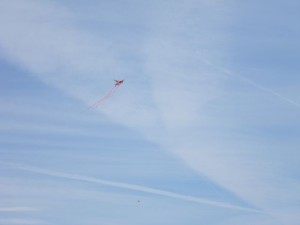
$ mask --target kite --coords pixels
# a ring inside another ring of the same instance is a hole
[[[117,89],[124,81],[125,80],[115,80],[115,84],[113,88],[104,96],[88,108],[90,109],[94,109],[96,108],[101,104],[114,93]]]

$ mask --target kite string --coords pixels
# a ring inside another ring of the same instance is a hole
[[[111,95],[113,92],[115,88],[114,86],[107,94],[97,101],[92,105],[89,107],[90,109],[98,107],[100,104],[110,96],[111,96]]]
[[[119,86],[114,86],[106,95],[94,103],[94,104],[89,107],[89,109],[93,109],[98,107],[101,103],[112,95],[116,90]]]

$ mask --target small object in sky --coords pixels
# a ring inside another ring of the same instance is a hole
[[[115,82],[115,87],[118,86],[119,86],[125,81],[123,80],[114,80]]]
[[[115,86],[104,96],[88,108],[91,109],[93,109],[98,107],[101,104],[114,93],[119,86],[125,81],[123,80],[114,80],[115,82]]]
[[[141,203],[141,202],[138,198],[136,205],[138,207]]]

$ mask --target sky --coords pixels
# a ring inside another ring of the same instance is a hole
[[[150,0],[60,0],[0,0],[0,216],[0,225],[179,225],[183,224],[238,225],[298,225],[300,220],[300,125],[300,85],[299,66],[300,54],[299,1],[293,0],[240,1],[236,0]],[[124,83],[107,99],[95,109],[88,108],[114,88],[114,79],[125,79]]]

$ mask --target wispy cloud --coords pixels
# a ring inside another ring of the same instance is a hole
[[[263,213],[262,211],[245,207],[230,204],[222,202],[214,201],[198,197],[184,195],[159,189],[152,188],[144,186],[125,183],[96,178],[83,176],[74,174],[63,173],[61,172],[51,171],[35,167],[23,165],[7,164],[2,162],[1,165],[13,169],[25,171],[44,175],[74,180],[77,180],[85,182],[90,182],[96,184],[103,185],[125,189],[142,192],[168,197],[185,201],[194,202],[202,204],[213,205],[211,206],[221,207],[250,212]]]
[[[34,211],[38,211],[39,209],[28,207],[7,207],[3,208],[5,207],[0,207],[0,212],[27,212]]]
[[[284,122],[289,113],[280,116],[274,113],[260,111],[256,105],[266,105],[255,91],[248,94],[256,100],[254,105],[243,100],[239,101],[253,110],[246,110],[240,103],[226,98],[226,93],[231,87],[226,86],[225,78],[220,78],[220,73],[229,77],[233,76],[263,91],[298,107],[298,103],[271,89],[216,65],[223,65],[222,60],[229,48],[227,43],[228,33],[227,26],[232,15],[230,8],[220,1],[187,1],[183,4],[179,1],[167,1],[162,5],[156,1],[148,7],[144,18],[138,24],[149,33],[132,37],[140,40],[139,44],[133,43],[126,38],[122,39],[124,49],[111,38],[103,38],[103,34],[78,27],[74,15],[62,5],[48,2],[41,4],[31,1],[2,1],[0,9],[0,40],[2,48],[9,59],[47,83],[86,103],[92,102],[105,92],[112,79],[121,75],[126,76],[126,85],[118,90],[112,101],[108,101],[105,106],[99,110],[114,121],[142,132],[150,139],[181,158],[189,166],[257,207],[265,210],[278,212],[277,218],[285,214],[279,209],[284,206],[288,207],[299,202],[298,192],[299,182],[292,179],[298,170],[297,163],[293,159],[300,157],[294,147],[299,145],[299,141],[292,139],[282,139],[281,145],[276,137],[262,138],[258,126],[267,130],[266,133],[272,133],[275,122]],[[22,167],[22,169],[47,175],[98,183],[192,201],[215,204],[207,200],[149,188],[68,174],[52,172],[29,167]],[[263,113],[271,117],[270,128],[265,123]],[[199,64],[199,52],[205,57],[203,62]],[[128,61],[137,67],[126,66]],[[249,124],[248,119],[254,120],[256,124]],[[269,102],[270,109],[276,110]],[[126,53],[129,47],[132,54]],[[129,30],[127,34],[136,33]],[[225,203],[216,203],[220,206]]]
[[[276,97],[279,99],[284,101],[298,108],[300,108],[300,103],[297,102],[287,97],[280,93],[279,93],[272,89],[258,83],[246,77],[239,74],[233,72],[228,69],[221,66],[215,64],[207,60],[203,59],[201,60],[203,62],[215,68],[221,72],[225,75],[229,77],[236,78],[242,81],[247,83],[252,86],[263,91]]]
[[[7,219],[0,219],[0,224],[7,225],[28,225],[45,224],[49,224],[45,222],[40,220],[28,219],[13,218],[9,218]]]

